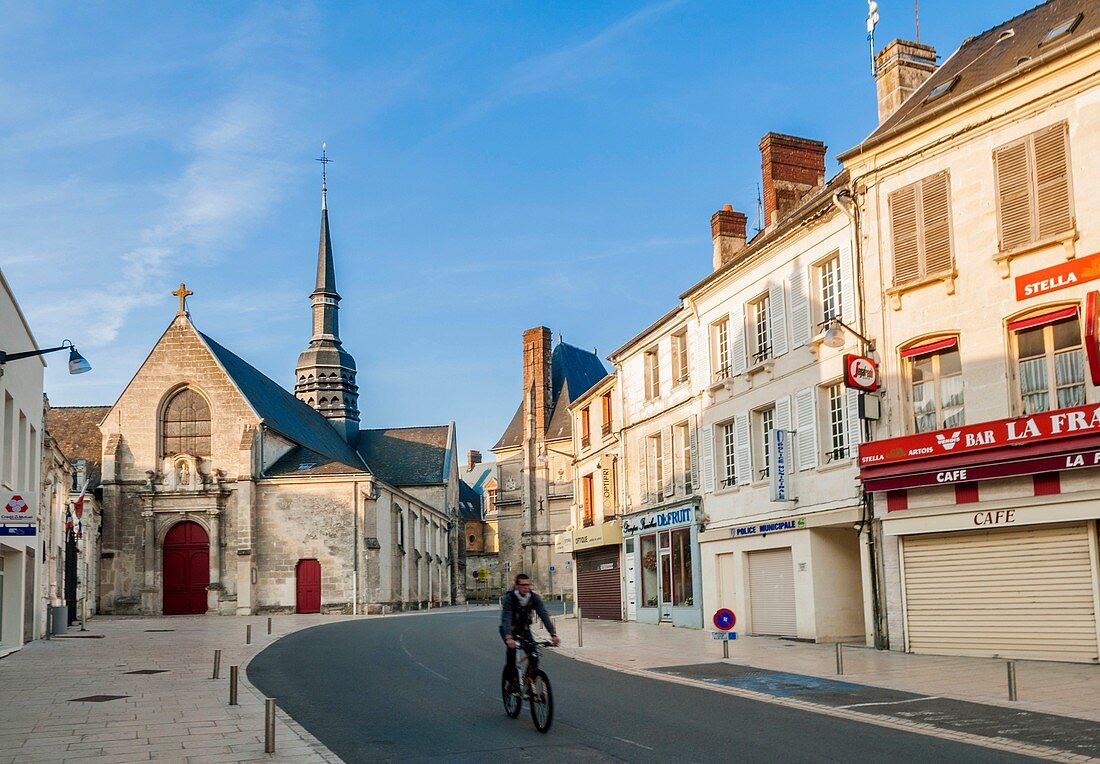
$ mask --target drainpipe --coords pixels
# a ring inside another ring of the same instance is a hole
[[[359,560],[358,545],[358,524],[360,501],[360,484],[357,480],[353,485],[353,590],[352,615],[358,615]]]

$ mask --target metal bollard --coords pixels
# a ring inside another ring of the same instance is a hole
[[[265,753],[275,753],[275,721],[276,699],[272,698],[265,698]]]
[[[578,647],[583,647],[583,634],[581,610],[578,605],[575,610],[577,621],[578,643]]]
[[[723,641],[723,659],[729,659],[729,642],[727,637]]]
[[[836,671],[837,675],[843,675],[844,673],[843,662],[842,643],[838,642],[836,645]]]
[[[230,667],[230,683],[229,706],[238,705],[238,679],[239,667],[235,665]]]
[[[1017,701],[1016,665],[1014,660],[1009,660],[1007,663],[1008,699],[1011,701]]]
[[[214,657],[212,679],[217,680],[220,674],[221,657],[222,649],[215,649],[214,653]]]
[[[252,629],[251,625],[246,625],[246,645],[251,644],[251,639]]]
[[[272,634],[272,617],[269,616],[267,619],[267,634],[270,635]]]

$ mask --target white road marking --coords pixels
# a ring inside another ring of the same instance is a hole
[[[884,705],[895,705],[930,700],[939,699],[941,696],[921,696],[921,697],[897,701],[884,702],[873,702],[836,706],[833,708],[845,709]]]
[[[449,678],[432,669],[416,659],[404,644],[404,637],[406,632],[402,632],[399,641],[401,648],[412,661],[425,670],[445,681],[450,682]]]
[[[652,751],[655,750],[651,747],[638,743],[634,741],[619,737],[613,737],[618,741],[639,747],[646,750]]]

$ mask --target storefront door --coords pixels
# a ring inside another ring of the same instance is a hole
[[[661,579],[659,588],[660,594],[660,621],[667,622],[672,620],[672,569],[670,533],[666,531],[659,534],[660,540],[660,575]]]
[[[626,539],[625,544],[625,552],[624,557],[625,561],[626,599],[626,616],[628,621],[637,621],[637,587],[636,564],[634,553],[635,545],[635,539]]]

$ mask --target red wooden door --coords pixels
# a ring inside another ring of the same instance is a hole
[[[207,610],[207,589],[209,582],[209,540],[206,531],[196,522],[186,521],[177,524],[166,535],[163,548],[163,573],[164,595],[163,613],[167,615],[184,614],[204,614]]]
[[[321,569],[318,559],[304,559],[298,561],[296,574],[297,580],[297,613],[319,613],[321,601]]]

